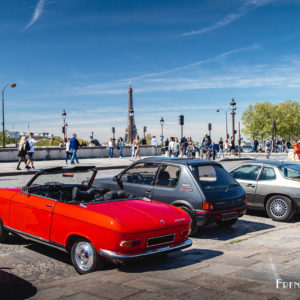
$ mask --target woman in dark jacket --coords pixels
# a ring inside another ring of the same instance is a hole
[[[19,144],[18,151],[19,151],[18,154],[19,159],[17,167],[17,170],[21,170],[20,165],[23,160],[26,166],[26,150],[24,149],[24,145],[26,141],[26,140],[25,136],[22,136]]]

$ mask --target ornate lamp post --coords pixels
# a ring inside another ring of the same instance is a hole
[[[225,112],[226,124],[226,139],[229,139],[228,128],[227,111],[228,113],[229,109],[224,109],[220,108],[222,109],[217,109],[216,112],[220,112],[221,110]]]
[[[163,142],[164,138],[163,133],[163,126],[165,121],[164,120],[162,116],[160,120],[161,128],[161,135],[162,145],[163,147]]]
[[[234,143],[235,141],[235,117],[236,103],[234,99],[232,97],[231,103],[230,101],[230,106],[232,117],[232,139]]]
[[[64,135],[64,139],[65,143],[67,139],[67,128],[68,124],[66,122],[66,116],[67,114],[65,110],[64,109],[62,113],[63,123],[62,132]]]
[[[115,127],[112,127],[113,139],[113,143],[115,143]]]
[[[133,109],[130,109],[129,112],[129,124],[130,122],[129,127],[129,141],[132,145],[133,141],[133,125],[134,113]]]
[[[10,84],[6,84],[2,90],[1,88],[2,98],[2,124],[3,140],[3,147],[5,147],[5,127],[4,110],[4,93],[5,89],[9,86],[11,86],[11,88],[15,88],[16,86],[16,84],[14,83],[8,83]]]

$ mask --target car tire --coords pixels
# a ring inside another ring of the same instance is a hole
[[[236,219],[232,219],[223,221],[218,221],[216,222],[219,226],[230,227],[237,223],[238,219],[237,217]]]
[[[104,267],[105,261],[96,251],[92,243],[87,240],[82,238],[75,241],[72,246],[71,251],[71,260],[74,267],[76,271],[80,274],[86,274],[94,271],[97,269],[101,269]]]
[[[188,208],[184,206],[179,206],[181,209],[188,213],[192,221],[191,228],[191,232],[190,236],[194,236],[197,233],[198,229],[196,222],[195,216],[194,216],[192,211]]]
[[[275,221],[286,221],[290,220],[293,216],[295,212],[292,202],[288,197],[280,195],[276,195],[269,198],[266,204],[266,211],[269,217]]]
[[[1,243],[5,242],[8,238],[9,234],[7,230],[5,229],[1,220],[0,218],[0,243]]]

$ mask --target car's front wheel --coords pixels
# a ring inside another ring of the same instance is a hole
[[[8,238],[9,234],[8,232],[4,227],[0,218],[0,243],[5,242]]]
[[[286,221],[290,220],[293,216],[295,212],[293,208],[292,202],[288,197],[280,195],[275,195],[268,199],[267,203],[266,204],[266,211],[267,213],[270,218],[276,221]]]
[[[180,208],[184,210],[184,211],[188,213],[192,221],[191,228],[191,233],[190,235],[192,236],[196,234],[198,230],[198,229],[197,225],[196,220],[191,210],[188,208],[184,206],[180,206]]]
[[[104,267],[105,261],[102,257],[99,256],[91,242],[87,240],[82,238],[75,241],[71,249],[71,257],[72,263],[74,267],[79,274],[84,274],[92,272],[96,270]]]

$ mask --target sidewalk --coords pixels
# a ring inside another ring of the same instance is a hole
[[[25,168],[24,163],[21,164],[21,170],[16,170],[17,162],[0,162],[0,176],[10,176],[32,174],[36,172],[36,170],[59,166],[67,166],[64,160],[46,160],[42,161],[34,161],[35,170],[31,170],[27,171]],[[95,166],[98,170],[117,169],[122,169],[130,165],[132,162],[128,156],[123,158],[96,158],[80,159],[80,165],[90,165]],[[248,160],[256,159],[257,160],[266,160],[266,155],[263,153],[242,153],[241,157],[235,156],[226,156],[221,159],[216,159],[217,162]],[[270,160],[287,160],[287,154],[276,153],[272,153]],[[298,163],[295,161],[291,161],[289,162]],[[164,157],[164,155],[161,156]],[[147,158],[146,157],[141,158]]]
[[[236,238],[211,247],[207,249],[193,247],[178,253],[170,254],[167,258],[163,258],[133,263],[125,267],[108,269],[81,276],[79,275],[63,280],[38,284],[37,291],[33,299],[119,299],[131,300],[136,299],[168,299],[172,300],[181,299],[251,299],[255,300],[266,299],[289,299],[294,300],[299,299],[300,283],[300,223],[294,223],[278,228],[251,233],[241,239]]]

